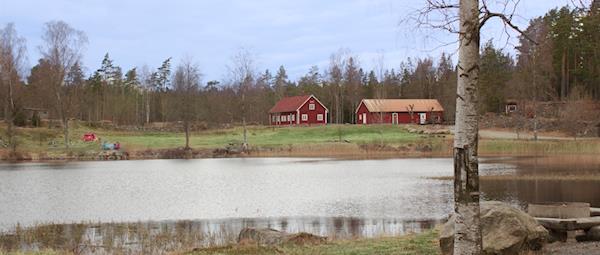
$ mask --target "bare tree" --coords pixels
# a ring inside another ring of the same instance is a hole
[[[343,123],[344,119],[343,109],[344,97],[343,81],[344,77],[344,68],[346,65],[346,59],[348,54],[348,50],[344,49],[340,49],[335,53],[330,56],[330,62],[327,74],[329,78],[328,84],[329,82],[330,93],[333,99],[333,115],[332,122],[340,124]]]
[[[25,54],[26,50],[25,41],[23,37],[18,36],[13,24],[9,23],[2,29],[0,29],[0,86],[4,99],[4,114],[7,125],[7,132],[8,144],[11,149],[12,156],[16,151],[17,145],[16,136],[14,130],[14,119],[18,110],[17,106],[19,98],[19,94],[21,78],[21,73],[25,59]]]
[[[144,65],[140,70],[139,75],[139,79],[141,83],[141,87],[143,99],[144,117],[144,123],[149,124],[150,122],[151,111],[150,102],[151,102],[150,97],[150,93],[152,89],[152,74],[147,65]]]
[[[500,12],[491,11],[487,0],[427,0],[427,4],[416,16],[416,21],[420,26],[438,29],[444,29],[453,33],[457,33],[459,38],[459,51],[456,108],[456,119],[454,145],[454,178],[455,218],[454,254],[482,254],[482,237],[480,223],[480,203],[478,161],[478,132],[477,95],[479,72],[479,61],[480,31],[487,21],[493,18],[499,18],[505,26],[505,32],[509,37],[508,28],[512,28],[523,36],[527,37],[512,21],[518,1],[505,1]]]
[[[69,151],[69,127],[68,123],[70,106],[64,105],[68,96],[68,91],[65,87],[65,79],[72,66],[80,62],[82,51],[87,43],[87,38],[84,32],[75,29],[63,21],[52,21],[45,24],[45,30],[42,36],[44,44],[39,47],[41,53],[44,59],[46,59],[51,67],[51,70],[49,79],[51,88],[56,100],[55,104],[58,115],[62,123],[65,146],[65,150]]]
[[[189,143],[190,137],[190,123],[194,121],[197,117],[197,100],[201,82],[201,74],[198,65],[194,63],[191,57],[186,57],[177,67],[173,79],[174,91],[176,95],[175,102],[175,109],[177,118],[183,122],[185,137],[185,149],[189,151],[190,147]]]
[[[410,118],[410,122],[411,124],[414,123],[414,107],[415,105],[413,104],[409,104],[406,108],[407,112],[408,111]]]
[[[240,109],[242,117],[243,137],[242,149],[246,151],[248,147],[246,115],[248,112],[250,105],[247,104],[246,96],[250,89],[252,88],[255,81],[255,68],[254,59],[250,51],[244,48],[240,48],[238,52],[232,57],[231,62],[232,60],[231,66],[228,66],[230,78],[230,84],[235,90],[240,99],[241,108]]]

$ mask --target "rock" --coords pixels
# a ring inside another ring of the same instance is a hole
[[[526,213],[505,203],[494,201],[481,202],[481,220],[483,240],[483,254],[517,254],[521,251],[526,250],[539,250],[546,241],[549,235],[548,231],[533,218]],[[442,254],[453,254],[454,230],[454,216],[450,216],[448,222],[443,225],[440,235],[440,246],[442,250]]]
[[[585,239],[588,241],[600,241],[600,226],[595,226],[586,231]]]
[[[284,233],[273,229],[267,228],[261,229],[249,228],[245,228],[240,231],[238,238],[238,243],[244,243],[253,242],[259,245],[264,246],[278,245],[282,243],[285,235]]]
[[[243,245],[254,244],[262,246],[289,245],[303,245],[308,244],[313,245],[325,243],[327,238],[303,232],[293,234],[289,234],[274,229],[266,228],[262,229],[248,228],[243,228],[238,237],[238,245]]]
[[[304,232],[299,232],[301,233],[286,235],[284,239],[284,244],[297,245],[316,245],[326,243],[327,239],[326,237],[319,236]]]

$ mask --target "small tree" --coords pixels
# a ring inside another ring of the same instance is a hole
[[[248,93],[253,86],[255,81],[255,71],[254,60],[251,54],[247,49],[241,48],[236,55],[232,56],[232,65],[228,66],[230,78],[230,83],[240,100],[240,108],[242,119],[243,137],[242,150],[247,151],[248,147],[246,115],[249,111],[251,106],[247,102],[246,98]]]
[[[21,71],[25,58],[25,39],[19,36],[16,31],[13,24],[10,23],[0,30],[0,85],[4,109],[4,114],[7,125],[7,131],[8,145],[11,149],[11,154],[16,153],[17,146],[16,133],[14,129],[15,122],[19,124],[23,113],[19,110],[19,105],[21,90]]]
[[[190,124],[197,119],[198,112],[197,101],[199,91],[201,82],[201,74],[197,64],[193,63],[192,58],[185,58],[177,67],[173,79],[174,91],[176,100],[174,105],[176,117],[183,122],[185,137],[185,149],[190,150]]]
[[[69,127],[68,123],[70,107],[65,103],[69,102],[68,97],[68,90],[65,85],[65,80],[67,76],[67,72],[75,65],[80,62],[82,51],[87,42],[87,38],[83,32],[73,28],[63,21],[52,21],[45,24],[45,30],[42,39],[45,43],[39,47],[43,57],[51,67],[49,74],[49,84],[55,97],[55,107],[62,124],[65,145],[65,149],[69,152]]]
[[[578,136],[585,134],[588,130],[587,129],[589,123],[590,128],[592,127],[594,122],[600,117],[600,114],[596,108],[594,102],[590,100],[581,100],[571,99],[566,102],[564,106],[560,111],[560,116],[562,129],[570,135],[576,140]]]

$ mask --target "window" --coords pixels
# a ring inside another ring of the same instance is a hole
[[[314,103],[310,103],[309,106],[309,110],[315,110],[315,104]]]
[[[362,120],[362,114],[359,114],[358,117],[359,120]]]
[[[272,122],[276,122],[276,116],[272,116]]]
[[[317,121],[323,121],[323,114],[317,114]]]
[[[295,116],[293,113],[291,116],[291,121],[295,121]]]
[[[307,114],[303,114],[301,115],[302,121],[307,121],[308,119],[308,115]]]
[[[280,116],[276,116],[276,122],[279,122],[280,120]]]
[[[281,116],[281,121],[283,122],[287,121],[285,114],[284,116]]]

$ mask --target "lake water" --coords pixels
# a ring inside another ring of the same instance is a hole
[[[452,181],[430,177],[452,176],[452,159],[445,158],[370,160],[341,160],[294,158],[247,158],[231,159],[166,160],[57,163],[0,164],[0,231],[12,233],[18,223],[20,227],[39,226],[55,223],[49,227],[58,233],[81,236],[90,243],[98,245],[106,241],[108,235],[115,242],[124,244],[139,243],[168,233],[190,243],[174,245],[172,249],[233,242],[240,229],[248,226],[273,228],[290,232],[304,231],[336,238],[385,236],[398,235],[429,229],[444,219],[453,210]],[[482,176],[528,176],[527,180],[494,179],[482,180],[481,186],[485,199],[503,200],[522,206],[529,202],[581,201],[600,206],[600,183],[596,180],[579,180],[563,181],[530,178],[536,174],[600,174],[600,163],[586,161],[574,169],[573,164],[560,165],[564,160],[553,159],[540,162],[538,158],[495,158],[482,160],[480,171]],[[0,245],[18,248],[31,245],[0,238]],[[149,233],[145,239],[139,236],[140,232]],[[70,224],[82,222],[91,223],[86,225]]]

